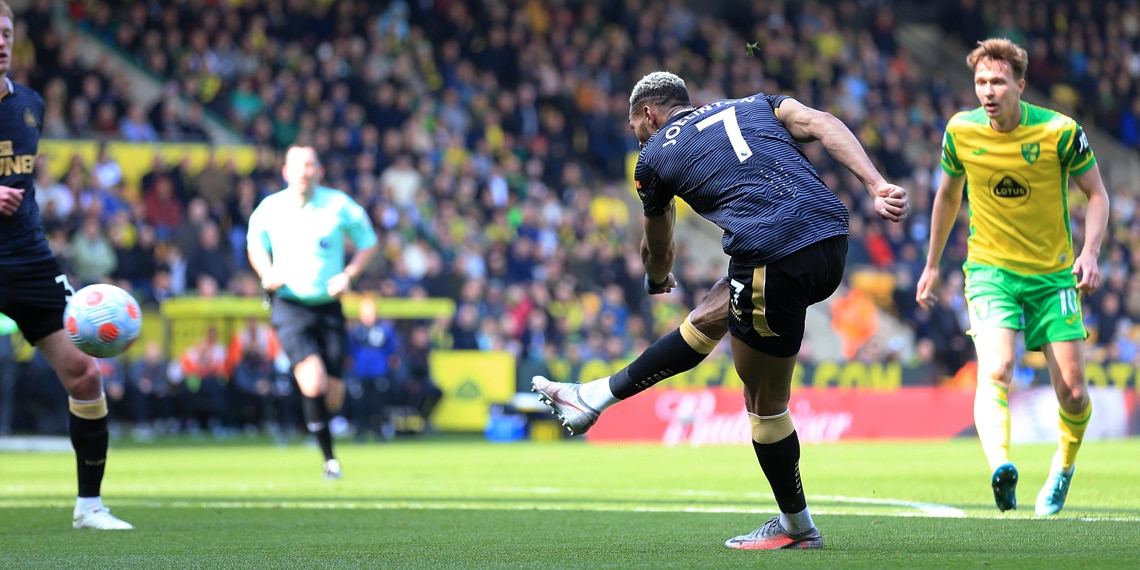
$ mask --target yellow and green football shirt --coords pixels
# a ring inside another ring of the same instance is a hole
[[[967,262],[996,266],[1024,274],[1047,274],[1071,268],[1074,257],[1067,196],[1069,176],[1086,173],[1095,163],[1095,157],[1084,133],[1072,118],[1054,111],[1022,102],[1021,123],[1011,133],[994,132],[983,107],[957,113],[948,121],[943,140],[941,166],[946,174],[955,177],[966,175],[970,230]]]

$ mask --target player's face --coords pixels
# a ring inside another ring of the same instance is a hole
[[[14,39],[14,25],[12,19],[5,16],[0,16],[0,75],[5,75],[9,71],[10,65],[12,46]]]
[[[644,147],[652,132],[649,126],[647,114],[643,105],[640,109],[631,107],[629,115],[629,126],[633,131],[639,142],[639,146]]]
[[[1020,112],[1020,97],[1025,85],[1024,79],[1019,81],[1014,79],[1012,67],[1008,62],[983,59],[975,66],[975,92],[988,117],[997,121]]]
[[[310,148],[292,148],[287,153],[285,163],[283,167],[283,176],[289,187],[306,191],[312,189],[320,178],[321,174],[321,169],[314,150]]]

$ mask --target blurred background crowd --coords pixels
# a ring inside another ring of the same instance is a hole
[[[972,359],[959,268],[964,259],[966,228],[958,226],[944,256],[947,278],[938,308],[923,310],[914,304],[914,286],[924,262],[932,194],[940,178],[939,155],[943,125],[956,111],[977,106],[972,90],[950,87],[949,74],[968,75],[964,55],[978,38],[1007,35],[1030,50],[1029,81],[1089,129],[1100,129],[1134,152],[1140,144],[1140,6],[1131,1],[950,0],[931,3],[947,37],[960,41],[960,58],[933,70],[919,65],[898,39],[901,11],[891,2],[862,0],[713,2],[606,0],[267,0],[33,1],[19,15],[12,79],[40,91],[46,102],[44,138],[144,142],[218,142],[207,124],[211,120],[257,150],[256,167],[241,173],[224,153],[215,153],[202,171],[157,158],[136,184],[104,148],[92,164],[76,157],[62,176],[38,168],[37,196],[52,245],[76,284],[110,281],[127,288],[150,306],[176,296],[261,295],[244,253],[246,221],[260,199],[280,189],[282,152],[290,144],[314,145],[326,168],[325,185],[347,191],[369,211],[384,248],[358,286],[383,298],[447,298],[456,301],[455,316],[443,319],[381,323],[403,358],[382,355],[383,369],[356,375],[430,383],[425,370],[414,370],[407,348],[505,350],[517,356],[521,380],[541,372],[566,380],[587,360],[627,360],[678,323],[728,265],[723,255],[694,252],[681,231],[680,294],[651,299],[644,292],[639,254],[640,212],[626,173],[637,142],[628,129],[628,91],[644,73],[665,68],[686,78],[695,104],[756,93],[784,93],[839,116],[860,139],[888,179],[911,190],[912,215],[904,224],[884,224],[870,210],[865,190],[818,145],[805,145],[806,154],[852,211],[848,285],[829,306],[844,358],[938,363],[932,382],[951,376]],[[115,364],[129,402],[120,406],[137,421],[178,417],[199,427],[257,425],[290,393],[277,355],[255,323],[227,338],[206,338],[183,355],[148,346],[145,359]],[[1101,262],[1107,285],[1084,304],[1096,358],[1138,363],[1136,323],[1140,311],[1140,218],[1134,216],[1136,181],[1111,181],[1112,225]],[[163,383],[201,382],[217,381],[217,395],[163,407]],[[145,101],[134,96],[127,75],[146,73],[161,85],[161,96]],[[906,341],[878,342],[870,314],[901,324]],[[84,65],[83,42],[95,38],[118,55]],[[1084,212],[1073,203],[1074,241],[1081,243]],[[387,418],[359,420],[359,426],[391,428]],[[433,398],[406,398],[399,405],[430,406]],[[808,338],[804,360],[819,359]],[[85,33],[65,34],[61,19]],[[374,381],[356,383],[359,398]]]

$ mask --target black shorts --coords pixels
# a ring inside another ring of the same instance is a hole
[[[24,337],[30,343],[34,343],[63,328],[63,315],[67,300],[75,291],[55,258],[17,266],[11,265],[0,266],[0,313],[4,313],[16,323]]]
[[[798,354],[803,339],[807,308],[830,297],[842,282],[848,246],[847,235],[839,235],[814,243],[765,266],[755,266],[732,260],[729,266],[730,291],[729,332],[760,352],[778,357],[789,357]]]
[[[337,301],[311,306],[275,297],[273,301],[271,322],[276,331],[282,348],[290,360],[291,366],[295,366],[307,357],[315,354],[320,356],[330,377],[343,378],[343,361],[346,351],[347,335],[346,322],[341,303]]]

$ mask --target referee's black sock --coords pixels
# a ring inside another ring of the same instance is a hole
[[[644,390],[665,379],[694,368],[708,355],[700,352],[687,341],[680,330],[674,330],[651,345],[630,364],[610,377],[609,382],[610,391],[616,398],[624,400]]]
[[[325,404],[325,398],[322,394],[316,397],[302,396],[302,410],[308,431],[315,436],[322,453],[326,461],[334,459],[331,432],[329,426],[329,412]]]

